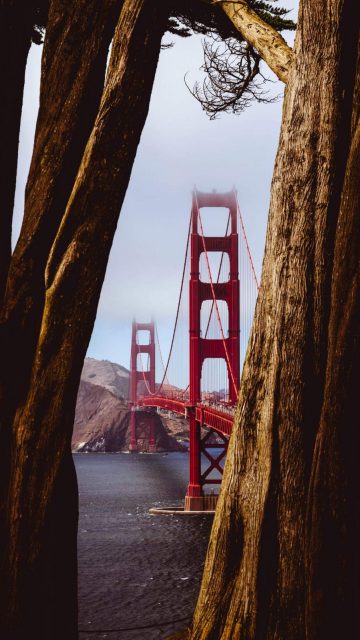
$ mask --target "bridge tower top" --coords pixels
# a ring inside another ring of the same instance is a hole
[[[155,335],[154,322],[144,323],[139,323],[133,320],[132,325],[131,358],[130,385],[130,405],[136,405],[138,394],[138,386],[139,382],[144,382],[146,389],[144,395],[155,393]],[[145,370],[142,363],[141,354],[148,354],[149,358],[149,367]],[[148,339],[146,342],[146,336]]]
[[[219,193],[215,191],[208,193],[206,193],[195,190],[194,189],[192,197],[192,233],[195,234],[201,233],[199,217],[199,210],[203,207],[225,208],[229,209],[231,225],[230,234],[237,234],[237,205],[236,192],[232,191],[224,193]],[[217,237],[217,241],[222,238]],[[210,240],[209,236],[206,240]]]
[[[155,394],[155,335],[154,322],[146,323],[139,323],[133,320],[132,325],[131,357],[130,370],[130,398],[129,403],[131,411],[130,416],[130,439],[129,450],[133,452],[138,450],[136,427],[136,415],[135,411],[138,397],[138,386],[141,381],[145,386],[145,392],[143,395]],[[156,450],[154,415],[150,420],[149,450]],[[142,354],[148,354],[149,358],[149,366],[145,368],[142,359]]]
[[[204,360],[208,358],[221,358],[225,360],[227,366],[229,382],[229,398],[232,403],[236,403],[240,380],[240,319],[238,257],[237,206],[237,200],[235,191],[223,193],[204,193],[194,190],[192,202],[191,241],[190,309],[189,325],[190,341],[190,402],[195,404],[201,400],[201,373]],[[212,301],[217,308],[217,301],[222,300],[226,302],[228,309],[228,335],[222,334],[221,339],[209,339],[201,336],[201,308],[203,301]],[[208,261],[207,254],[212,252],[220,252],[228,255],[230,268],[229,278],[227,282],[216,282],[210,277],[208,282],[200,281],[200,257],[203,252]],[[228,208],[230,217],[230,234],[222,236],[204,236],[203,224],[200,210],[204,207]]]

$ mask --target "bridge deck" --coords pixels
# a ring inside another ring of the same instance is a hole
[[[196,419],[200,422],[200,426],[206,426],[221,434],[229,437],[231,434],[234,416],[221,411],[211,406],[203,404],[197,404],[194,406]],[[157,407],[177,413],[182,416],[187,417],[189,411],[193,407],[189,403],[179,399],[163,396],[157,396],[155,395],[142,397],[137,400],[137,406]]]

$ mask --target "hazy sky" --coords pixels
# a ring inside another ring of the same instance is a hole
[[[266,227],[271,178],[279,134],[283,85],[279,81],[271,85],[271,91],[280,96],[278,103],[267,105],[254,104],[238,117],[226,114],[211,122],[183,83],[185,74],[190,85],[201,78],[202,48],[199,35],[183,40],[167,34],[163,42],[176,41],[173,48],[162,51],[156,76],[149,114],[144,128],[115,237],[88,355],[129,365],[131,320],[134,315],[141,322],[155,316],[163,349],[166,354],[171,334],[182,269],[193,185],[200,190],[227,190],[236,187],[257,272],[260,274]],[[28,64],[20,142],[19,167],[15,211],[14,238],[17,237],[23,209],[23,194],[30,159],[38,101],[41,48],[33,45]],[[294,10],[290,16],[296,18],[297,0],[285,0],[281,4]],[[285,33],[287,40],[292,43],[293,34]]]

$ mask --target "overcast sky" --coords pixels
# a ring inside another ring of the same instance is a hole
[[[141,139],[115,237],[99,306],[95,327],[87,355],[129,366],[131,320],[134,315],[141,322],[155,316],[164,353],[167,352],[175,313],[184,254],[193,184],[200,190],[227,190],[236,187],[257,274],[261,271],[272,172],[279,134],[283,85],[279,81],[271,85],[271,91],[280,96],[276,104],[254,104],[238,116],[226,114],[211,122],[183,83],[185,74],[190,85],[201,78],[200,68],[203,58],[200,36],[182,39],[167,34],[163,42],[175,42],[174,48],[162,50],[148,116]],[[14,240],[17,236],[23,211],[23,195],[31,153],[38,102],[41,48],[33,45],[28,62],[20,142],[18,182],[15,207]],[[291,17],[296,19],[297,0],[285,0],[280,4],[292,9]],[[292,44],[293,34],[285,33],[286,39]]]

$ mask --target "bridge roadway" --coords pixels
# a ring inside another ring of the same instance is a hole
[[[188,418],[189,411],[194,407],[196,420],[200,423],[200,426],[206,426],[218,433],[228,437],[231,435],[234,417],[234,415],[217,409],[210,405],[199,403],[194,406],[190,403],[176,397],[158,395],[144,396],[137,399],[136,406],[153,407],[157,407],[171,411]]]

